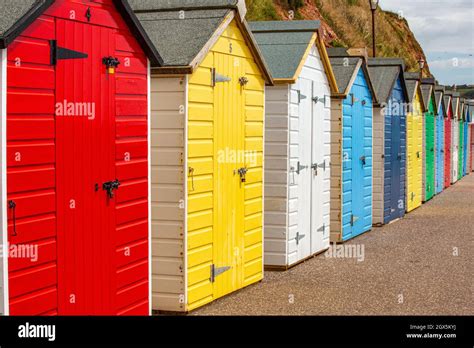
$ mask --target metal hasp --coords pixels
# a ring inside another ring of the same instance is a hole
[[[114,197],[114,191],[118,189],[119,188],[121,184],[119,180],[117,179],[114,181],[110,181],[103,184],[103,190],[107,191],[108,197],[111,199],[115,198]]]
[[[365,156],[361,156],[360,159],[362,163],[362,165],[364,165],[365,167],[366,163],[366,156],[364,155]]]
[[[318,169],[320,168],[324,170],[322,171],[326,171],[326,161],[324,160],[321,164],[317,164],[317,163],[312,164],[311,168],[315,171],[315,175],[318,175]]]
[[[244,76],[245,77],[240,77],[239,80],[239,82],[242,87],[248,84],[249,83],[249,79],[248,78]]]
[[[92,16],[90,7],[89,7],[86,12],[85,17],[86,17],[88,22],[90,22]]]
[[[359,219],[359,217],[352,215],[351,216],[351,226],[354,226],[355,225],[355,221],[356,223]]]
[[[300,234],[298,231],[296,234],[296,244],[298,245],[300,240],[304,238],[305,236],[305,234]]]
[[[317,228],[317,232],[323,232],[324,234],[326,227],[326,226],[324,223],[323,226],[318,229]]]
[[[104,66],[105,64],[107,68],[117,68],[119,64],[120,66],[120,62],[117,58],[111,56],[107,57],[104,57],[103,60],[102,59]]]
[[[231,267],[230,266],[220,267],[215,267],[215,266],[213,263],[211,266],[210,277],[211,284],[215,282],[215,278],[220,275],[231,269]]]
[[[215,87],[217,83],[229,82],[232,80],[231,78],[217,73],[215,68],[213,68],[212,71],[212,87]]]
[[[317,104],[318,102],[322,102],[325,106],[326,104],[326,99],[329,97],[325,95],[324,97],[319,97],[317,96],[312,98],[313,102]]]
[[[50,40],[50,47],[51,55],[50,62],[51,60],[51,65],[56,65],[58,60],[81,59],[83,59],[88,58],[88,54],[81,52],[61,47],[58,47],[57,42],[57,40]]]
[[[303,169],[307,169],[309,167],[307,166],[301,165],[301,164],[298,160],[296,173],[299,174],[300,174]]]
[[[248,171],[248,169],[244,167],[237,170],[238,175],[239,174],[241,182],[244,183],[246,182],[246,175]]]

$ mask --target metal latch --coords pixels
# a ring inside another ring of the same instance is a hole
[[[210,279],[211,283],[213,283],[215,282],[215,278],[220,275],[231,269],[231,267],[229,266],[217,268],[213,263],[211,266],[210,275]]]
[[[114,190],[117,190],[120,186],[121,184],[119,180],[117,178],[115,181],[111,181],[103,183],[103,190],[107,191],[108,197],[111,199],[115,198],[114,197]]]
[[[246,174],[248,173],[248,169],[244,167],[237,170],[238,175],[239,174],[241,182],[244,183],[246,182]]]
[[[365,156],[361,156],[360,159],[362,163],[362,165],[364,165],[365,167],[366,163],[366,156],[364,155]]]
[[[247,85],[249,83],[249,79],[248,78],[244,76],[245,77],[240,77],[239,80],[240,85],[243,86]]]
[[[108,57],[104,57],[102,61],[105,66],[106,64],[107,72],[110,74],[115,74],[115,71],[118,66],[119,64],[120,66],[120,62],[117,58],[109,56]]]
[[[318,168],[324,169],[322,170],[325,171],[326,169],[326,164],[325,159],[321,164],[317,164],[317,163],[314,164],[310,167],[315,171],[315,175],[318,175]]]
[[[308,168],[308,166],[305,166],[301,165],[301,164],[298,160],[296,173],[299,174],[300,174],[300,172],[304,169]]]
[[[326,227],[326,226],[324,223],[323,226],[318,229],[317,228],[317,232],[323,232],[324,234]]]
[[[298,231],[296,234],[296,244],[299,245],[299,241],[305,237],[305,234],[300,234]]]
[[[354,226],[355,224],[359,219],[359,217],[352,215],[351,216],[351,226]]]
[[[212,87],[215,87],[217,83],[229,82],[232,80],[231,78],[217,73],[215,68],[212,68]]]
[[[413,191],[411,194],[411,200],[413,201],[415,197],[415,193]]]
[[[322,102],[325,106],[327,102],[326,99],[329,97],[325,95],[326,96],[320,97],[317,96],[312,98],[313,102],[317,104],[318,102]]]
[[[303,95],[300,90],[297,91],[298,97],[298,102],[299,104],[302,100],[307,99],[307,96]]]

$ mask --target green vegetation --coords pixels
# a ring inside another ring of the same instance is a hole
[[[335,47],[368,47],[370,55],[372,44],[371,13],[367,0],[313,0],[309,1],[297,0],[247,0],[250,20],[270,20],[281,19],[290,10],[295,10],[295,19],[320,19],[331,33],[325,38],[327,43]],[[377,56],[388,57],[404,57],[407,68],[411,71],[418,71],[418,60],[421,55],[426,59],[423,51],[409,27],[407,21],[396,13],[385,11],[378,9],[376,18],[377,28]],[[424,74],[429,75],[429,67],[427,67]]]
[[[282,18],[277,14],[276,10],[275,5],[272,0],[246,0],[247,7],[248,9],[247,20],[251,21],[274,20],[278,20]]]

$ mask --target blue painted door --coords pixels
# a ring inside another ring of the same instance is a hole
[[[406,139],[406,117],[403,106],[404,96],[400,80],[397,80],[393,90],[389,101],[389,105],[386,109],[385,120],[385,145],[384,200],[384,222],[387,223],[396,219],[404,216],[405,210],[405,179]]]
[[[364,73],[360,70],[349,95],[343,102],[343,212],[342,220],[343,226],[343,241],[348,240],[371,229],[372,225],[372,121],[372,97]]]
[[[435,183],[436,189],[435,191],[437,195],[443,191],[444,183],[444,174],[445,170],[444,159],[445,155],[444,150],[445,152],[444,141],[445,140],[444,127],[445,123],[444,118],[444,112],[441,106],[438,111],[436,122],[436,185]]]

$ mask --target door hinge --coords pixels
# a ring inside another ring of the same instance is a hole
[[[212,78],[211,76],[212,82],[211,80],[212,87],[215,87],[217,83],[229,82],[232,80],[231,78],[217,73],[215,68],[212,68],[212,73],[211,71]]]
[[[307,96],[303,95],[300,90],[297,91],[298,97],[298,103],[301,103],[302,100],[307,99]]]
[[[57,40],[50,40],[50,62],[52,66],[56,65],[58,60],[82,59],[88,58],[88,54],[82,52],[71,50],[66,48],[58,47],[57,42]]]
[[[305,234],[300,234],[298,231],[296,234],[296,244],[299,245],[299,241],[305,237]]]
[[[352,215],[351,216],[351,226],[354,226],[355,224],[359,219],[359,217]]]
[[[309,167],[307,166],[301,165],[301,164],[298,160],[296,173],[299,175],[303,169],[305,169]]]
[[[231,269],[231,267],[229,266],[217,268],[213,263],[211,266],[210,275],[210,279],[211,283],[213,283],[215,282],[215,278],[220,275]]]

